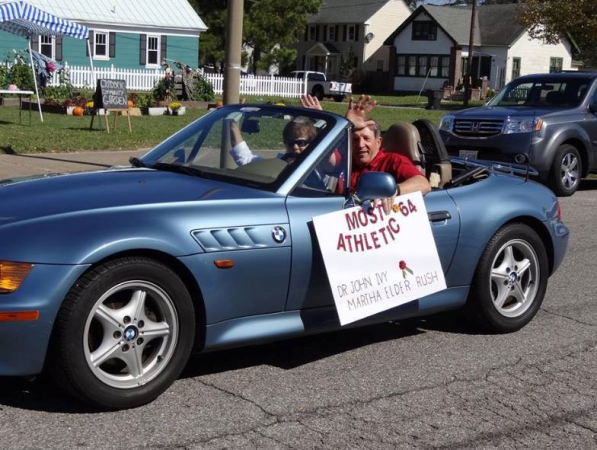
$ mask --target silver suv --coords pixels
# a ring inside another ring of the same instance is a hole
[[[495,97],[482,107],[468,109],[444,116],[440,124],[440,133],[450,155],[473,159],[482,159],[532,165],[539,173],[539,180],[550,185],[558,196],[571,196],[579,187],[580,179],[597,170],[597,74],[587,73],[560,73],[523,76],[508,84]]]

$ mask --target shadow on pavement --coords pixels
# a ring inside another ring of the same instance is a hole
[[[478,334],[478,331],[463,323],[457,314],[449,313],[420,319],[411,319],[400,322],[392,322],[291,339],[268,344],[258,345],[203,354],[191,358],[180,378],[191,378],[237,370],[262,365],[268,365],[289,370],[339,354],[383,342],[415,336],[430,330],[461,334]],[[61,391],[44,373],[31,381],[20,377],[0,377],[0,412],[4,406],[28,410],[70,414],[92,414],[104,411],[92,408]]]
[[[69,163],[76,164],[81,164],[85,165],[102,167],[107,168],[112,167],[112,164],[105,164],[97,163],[86,161],[73,160],[54,157],[46,156],[32,155],[23,154],[19,155],[15,155],[24,158],[30,158],[38,160],[47,160],[52,161]]]
[[[187,378],[241,369],[258,365],[268,365],[289,370],[323,359],[352,350],[381,342],[398,339],[423,333],[411,325],[406,326],[396,323],[381,324],[286,340],[268,344],[252,346],[203,354],[191,359],[180,378]]]
[[[593,190],[597,189],[597,179],[584,179],[586,180],[581,180],[581,182],[578,190],[581,191]]]
[[[59,389],[46,375],[42,375],[31,380],[19,377],[0,377],[0,412],[7,406],[27,410],[71,414],[86,414],[102,412],[94,409],[66,394]]]

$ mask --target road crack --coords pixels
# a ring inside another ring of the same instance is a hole
[[[585,322],[569,316],[551,311],[542,307],[541,310],[549,314],[562,318],[572,321],[581,325],[583,325],[593,327],[597,327],[597,324],[589,323],[590,322]]]

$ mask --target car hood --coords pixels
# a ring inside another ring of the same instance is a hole
[[[136,169],[127,168],[82,173],[51,175],[4,180],[0,180],[0,226],[33,218],[52,216],[75,212],[120,207],[176,202],[237,199],[247,199],[272,197],[272,193],[246,187],[181,174],[145,169]]]
[[[460,111],[455,115],[457,119],[474,118],[501,119],[508,117],[531,117],[535,116],[537,117],[544,116],[548,114],[560,113],[564,109],[559,109],[555,112],[553,108],[527,107],[500,107],[484,106],[482,107],[472,108]]]

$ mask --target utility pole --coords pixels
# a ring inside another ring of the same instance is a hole
[[[244,6],[243,0],[228,0],[227,12],[225,60],[224,69],[224,93],[223,104],[239,103],[240,76],[241,66],[241,55]]]
[[[465,87],[464,106],[467,107],[470,99],[472,86],[472,69],[473,57],[474,39],[476,11],[476,6],[477,0],[473,0],[472,5],[471,21],[468,51],[468,58],[466,75],[465,82]]]

